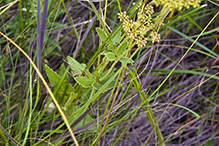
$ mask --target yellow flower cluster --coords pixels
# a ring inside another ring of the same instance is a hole
[[[151,16],[154,12],[153,7],[148,5],[141,9],[137,14],[137,20],[130,20],[125,12],[118,13],[118,19],[119,17],[120,21],[123,21],[123,29],[129,38],[134,39],[136,42],[138,46],[142,47],[146,45],[148,39],[152,39],[152,43],[157,42],[159,42],[160,36],[157,32],[153,32],[153,31],[155,27],[154,23],[150,20],[152,19]],[[148,38],[144,35],[148,33],[150,33],[149,34]],[[141,5],[140,3],[136,9],[138,9]]]
[[[194,7],[198,7],[200,2],[200,0],[153,0],[153,2],[156,6],[161,5],[166,7],[170,9],[170,10],[174,9],[178,9],[181,10],[183,8],[187,8],[187,10],[190,6]]]

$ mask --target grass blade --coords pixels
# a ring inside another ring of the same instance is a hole
[[[0,33],[0,34],[8,40],[13,44],[27,57],[31,64],[33,66],[39,77],[41,79],[49,93],[60,113],[68,129],[76,145],[76,146],[80,146],[79,145],[76,138],[75,137],[71,128],[66,117],[59,104],[54,96],[47,83],[43,77],[39,70],[32,60],[18,45],[13,41],[1,32]]]

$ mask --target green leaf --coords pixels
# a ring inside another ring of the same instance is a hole
[[[82,63],[80,63],[71,57],[69,56],[67,56],[67,61],[69,62],[70,66],[71,69],[75,71],[73,73],[74,75],[77,74],[81,74],[84,69],[85,69],[86,65]]]
[[[62,63],[59,69],[59,76],[62,77],[63,76],[66,69],[66,68],[64,64],[65,63]],[[69,78],[66,74],[65,79],[68,80],[69,80]]]
[[[69,95],[68,99],[64,105],[63,108],[65,110],[69,107],[74,99],[76,99],[76,95],[77,96],[74,92],[71,92],[70,97]]]
[[[114,50],[115,50],[113,46],[111,45],[109,45],[102,53],[102,55],[106,55],[105,54],[113,51]]]
[[[121,36],[121,31],[119,31],[112,40],[112,43],[113,45],[117,43]]]
[[[64,74],[65,70],[66,69],[64,64],[62,63],[59,69],[60,71],[59,70],[59,75],[61,78]]]
[[[106,58],[110,61],[114,61],[116,58],[114,54],[110,52],[106,53],[105,54]]]
[[[46,65],[45,66],[46,72],[48,77],[51,84],[57,85],[61,79],[61,77],[49,67]]]
[[[121,44],[119,47],[116,55],[119,57],[120,56],[124,53],[128,45],[126,41],[125,43]]]
[[[110,44],[107,48],[107,50],[111,50],[110,51],[114,50],[114,47],[111,45]]]
[[[112,71],[108,74],[109,70],[110,69],[106,70],[101,75],[100,77],[103,77],[107,74],[109,75],[104,79],[99,82],[95,82],[94,84],[91,85],[97,90],[98,90],[103,87],[105,83],[113,76],[115,72],[114,73],[115,69],[111,70]],[[113,81],[105,88],[104,89],[102,92],[104,92],[114,87],[114,86],[116,82],[114,81]]]
[[[99,83],[94,83],[92,86],[97,90],[99,90],[103,85],[104,87],[104,85],[106,82],[106,80],[104,80]],[[102,93],[108,90],[113,88],[116,82],[117,81],[112,81],[102,92]]]
[[[73,105],[75,106],[71,106],[65,111],[64,112],[68,119],[69,118],[70,118],[72,114],[80,108],[80,106]],[[88,123],[93,120],[91,116],[88,114],[89,115],[85,116],[86,117],[82,120],[74,127],[72,127],[76,129]],[[82,115],[84,111],[81,111],[74,116],[74,117],[69,120],[69,123],[73,123],[75,121]],[[92,128],[91,128],[91,129],[95,130]]]
[[[95,83],[93,80],[87,77],[80,76],[82,77],[76,77],[74,78],[79,84],[85,88],[91,87],[93,83]]]
[[[210,140],[203,145],[205,146],[214,146],[213,142]]]
[[[84,69],[85,74],[87,75],[89,79],[91,79],[94,83],[95,81],[95,80],[93,76],[89,71],[88,69]]]
[[[106,55],[107,53],[111,53],[111,51],[107,49],[105,49],[102,53],[102,55]]]
[[[70,83],[66,80],[65,80],[61,83],[61,87],[59,89],[58,93],[61,94],[67,94],[67,95],[71,93],[74,89]]]
[[[134,61],[131,59],[127,57],[122,57],[119,61],[123,63],[125,63],[127,62],[125,61],[129,61],[126,63],[133,63]]]
[[[86,89],[85,90],[85,91],[79,100],[80,103],[83,104],[88,100],[92,93],[93,88],[92,90],[92,88],[88,88]]]
[[[104,71],[100,76],[100,78],[104,77],[106,74],[110,74],[106,77],[108,80],[108,76],[109,77],[113,76],[111,75],[114,74],[116,69],[113,69],[109,70],[111,69],[108,69],[104,70]],[[110,73],[107,72],[111,71],[110,72]],[[104,80],[105,80],[105,79],[104,78]]]
[[[97,29],[96,27],[96,30],[101,40],[104,41],[107,39],[107,35],[106,34],[102,29],[98,27]]]
[[[97,83],[97,82],[92,85],[95,89],[99,90],[103,85],[104,87],[104,85],[114,74],[114,69],[106,78],[101,81]],[[112,89],[115,85],[116,81],[113,81],[105,88],[104,89],[102,92],[102,93],[110,89]],[[104,74],[107,74],[109,70],[107,70],[101,75],[102,77],[106,75]]]
[[[61,78],[59,75],[46,65],[45,64],[46,73],[49,79],[50,83],[54,85],[55,88],[56,86],[57,88],[58,84],[60,84]],[[62,94],[61,95],[65,93],[66,94],[70,94],[74,89],[70,83],[66,80],[63,80],[59,88],[58,93],[58,94]]]

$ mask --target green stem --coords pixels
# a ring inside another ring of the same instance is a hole
[[[134,86],[139,95],[140,99],[141,99],[142,103],[145,103],[145,107],[144,108],[146,112],[146,114],[151,124],[155,131],[158,136],[160,142],[163,142],[164,140],[163,136],[160,130],[157,122],[154,115],[149,103],[147,97],[146,99],[146,94],[145,96],[144,92],[139,91],[141,90],[141,87],[138,81],[137,81],[135,73],[132,70],[129,75],[131,80],[132,80]],[[164,146],[165,146],[165,143],[161,144]]]

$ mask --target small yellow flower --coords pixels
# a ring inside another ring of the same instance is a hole
[[[155,27],[154,23],[152,23],[152,18],[151,16],[154,12],[153,7],[148,5],[147,5],[137,13],[137,19],[135,20],[129,20],[127,15],[126,12],[122,12],[118,14],[118,19],[119,17],[120,21],[123,21],[123,29],[127,35],[128,38],[133,39],[135,40],[137,45],[141,47],[145,46],[147,42],[148,38],[144,36],[149,32],[151,32],[149,37],[150,37],[153,43],[156,42],[158,42],[160,38],[160,35],[156,33],[158,32],[153,32],[153,30]],[[141,3],[137,6],[136,10],[141,7],[142,4]]]
[[[151,32],[150,35],[152,42],[152,43],[157,42],[159,42],[160,36],[161,35],[156,32]]]
[[[202,1],[198,0],[153,0],[153,2],[156,6],[161,5],[166,7],[170,9],[170,10],[175,9],[177,9],[181,10],[183,8],[189,9],[187,8],[192,7],[198,7],[200,2]]]

